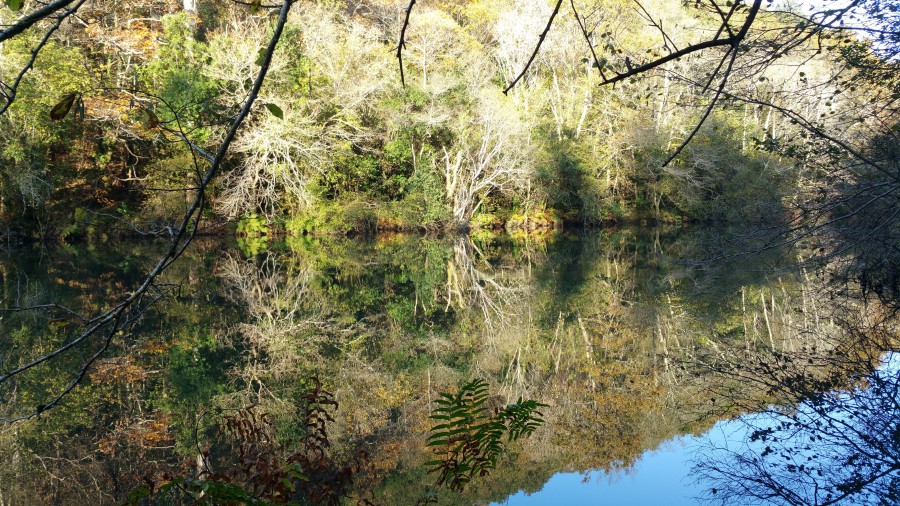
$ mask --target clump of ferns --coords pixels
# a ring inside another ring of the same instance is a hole
[[[236,461],[214,472],[209,464],[209,451],[202,452],[201,459],[206,462],[198,473],[189,473],[187,469],[179,476],[163,476],[161,480],[149,480],[131,494],[126,504],[174,504],[247,505],[298,504],[337,505],[348,494],[354,478],[368,462],[368,455],[361,450],[346,466],[336,465],[330,457],[327,423],[335,421],[329,411],[338,409],[338,404],[317,378],[309,379],[310,387],[299,396],[298,410],[305,432],[295,444],[290,441],[283,443],[276,437],[273,417],[267,413],[260,412],[256,406],[242,408],[223,418],[221,428],[235,444]],[[364,499],[360,503],[371,504]]]
[[[464,385],[455,394],[443,393],[434,402],[439,405],[432,410],[430,418],[438,422],[430,431],[427,444],[437,458],[426,463],[429,472],[438,473],[437,485],[445,485],[455,491],[461,491],[473,478],[487,475],[496,468],[498,459],[505,451],[509,443],[530,435],[545,422],[539,409],[548,406],[533,400],[523,400],[491,411],[488,406],[488,385],[484,380],[476,379]]]

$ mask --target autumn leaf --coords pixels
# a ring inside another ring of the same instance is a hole
[[[257,66],[261,66],[264,62],[265,57],[267,48],[265,47],[261,47],[258,52],[256,58],[255,63]]]
[[[151,111],[146,109],[139,109],[136,114],[137,120],[147,129],[153,129],[159,127],[159,120],[157,116]]]
[[[50,119],[53,121],[58,121],[64,118],[69,112],[79,96],[79,92],[73,92],[68,95],[51,109],[50,114]]]

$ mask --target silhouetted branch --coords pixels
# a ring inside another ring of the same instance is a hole
[[[66,7],[77,0],[57,0],[20,18],[11,25],[0,32],[0,43],[23,32],[38,22],[49,17],[56,12]]]
[[[665,31],[661,25],[662,21],[658,23],[654,20],[650,14],[638,0],[633,0],[639,7],[650,23],[652,27],[657,28],[661,34],[663,38],[664,47],[670,52],[678,50],[676,45],[668,35]],[[671,49],[667,46],[671,44]]]
[[[726,92],[722,93],[727,97],[741,102],[769,107],[780,113],[789,119],[796,122],[801,127],[817,137],[824,139],[837,146],[868,166],[874,169],[896,182],[900,183],[900,174],[895,173],[890,171],[863,153],[844,142],[834,136],[827,133],[806,118],[792,110],[785,107],[779,106],[771,102],[762,100],[743,97]]]
[[[30,59],[17,75],[12,84],[10,85],[0,82],[0,85],[5,86],[6,90],[0,88],[0,92],[4,95],[6,102],[0,108],[0,115],[5,113],[15,100],[20,83],[27,72],[32,68],[36,61],[40,52],[50,39],[50,38],[60,27],[65,20],[79,9],[87,0],[79,0],[74,6],[57,16],[57,21],[49,28],[36,46],[32,49]]]
[[[404,23],[403,23],[400,34],[399,41],[396,53],[399,63],[400,75],[401,79],[401,83],[405,88],[405,79],[402,56],[402,52],[405,47],[405,35],[409,24],[411,12],[417,0],[410,0],[406,11]]]
[[[545,38],[551,27],[556,16],[557,15],[562,4],[562,0],[558,0],[552,13],[544,30],[539,36],[539,40],[533,52],[525,66],[520,73],[503,91],[504,94],[507,94],[509,90],[513,88],[517,83],[525,74],[533,62],[537,55]]]
[[[594,64],[597,68],[602,79],[607,79],[594,49],[594,47],[586,28],[574,4],[574,0],[569,0],[576,20],[588,46],[591,52]]]
[[[724,46],[731,46],[736,52],[739,45],[745,38],[750,28],[754,22],[762,4],[762,0],[754,0],[753,4],[750,8],[746,18],[740,30],[733,36],[721,39],[714,39],[695,44],[688,46],[683,49],[639,66],[628,68],[624,73],[618,73],[615,77],[602,81],[601,86],[615,83],[647,72],[666,63],[705,49]],[[732,9],[736,9],[735,5]]]
[[[740,3],[741,2],[734,2],[727,14],[723,13],[718,5],[714,0],[710,0],[722,20],[722,22],[713,39],[718,39],[724,29],[732,38],[734,34],[730,26],[730,20]]]
[[[633,68],[623,73],[617,73],[617,75],[600,83],[601,86],[613,84],[649,71],[664,64],[682,57],[705,49],[724,46],[731,46],[733,42],[732,38],[711,40],[688,46],[681,50],[677,51],[658,59]]]
[[[712,84],[725,62],[729,60],[729,56],[731,56],[732,50],[729,50],[724,54],[719,63],[710,75],[710,76],[703,88],[703,91],[706,92]]]
[[[709,48],[723,46],[731,46],[711,75],[704,89],[714,80],[726,59],[730,62],[722,74],[722,78],[716,93],[697,124],[688,136],[666,160],[662,165],[664,167],[673,161],[684,149],[698,132],[709,116],[722,95],[729,78],[738,54],[740,44],[744,39],[755,20],[763,0],[754,0],[754,1],[740,30],[732,36],[722,39],[715,38],[704,42],[692,45],[663,57],[637,67],[628,66],[626,72],[618,73],[615,77],[602,81],[600,86],[611,84],[644,73],[668,62],[698,51]],[[723,26],[727,26],[728,21],[740,2],[735,2],[730,13],[723,17]],[[650,20],[658,29],[663,30],[660,26],[656,24],[640,3],[635,0]],[[723,29],[721,26],[717,38]]]
[[[45,304],[23,307],[0,308],[0,312],[16,313],[17,312],[43,311],[52,310],[60,310],[85,322],[88,322],[81,314],[63,305],[54,303]]]
[[[253,107],[271,65],[276,47],[282,35],[289,11],[295,0],[285,0],[281,7],[280,14],[251,88],[238,113],[233,120],[223,140],[202,177],[198,186],[196,196],[185,213],[178,228],[172,231],[169,248],[153,267],[139,287],[124,300],[108,311],[86,321],[87,329],[66,344],[27,363],[0,375],[0,385],[19,375],[36,367],[74,348],[100,332],[105,332],[103,344],[79,369],[68,386],[51,401],[36,408],[32,413],[14,417],[0,419],[7,422],[29,419],[56,405],[84,378],[92,364],[108,349],[113,336],[134,320],[162,296],[158,295],[141,307],[141,302],[147,293],[156,286],[156,279],[176,260],[182,255],[195,236],[198,229],[206,199],[206,191],[219,172],[236,134]],[[132,316],[127,312],[135,307],[139,309]]]
[[[730,50],[731,56],[728,66],[723,75],[722,80],[717,90],[715,95],[710,102],[705,112],[695,127],[689,135],[669,157],[661,166],[665,167],[675,159],[691,141],[708,118],[723,92],[729,77],[738,53],[736,46]]]

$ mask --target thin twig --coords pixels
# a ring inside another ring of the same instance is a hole
[[[602,82],[601,86],[615,83],[646,72],[662,65],[668,62],[699,51],[705,49],[724,46],[732,46],[736,52],[741,42],[744,40],[758,13],[761,7],[762,0],[754,0],[753,4],[750,8],[746,18],[739,32],[733,36],[721,39],[714,39],[691,45],[683,49],[639,66],[630,68],[625,72],[617,74],[616,76]]]
[[[86,0],[79,0],[77,4],[72,7],[58,16],[56,23],[47,30],[42,38],[36,46],[32,49],[30,59],[20,71],[11,85],[5,85],[9,91],[3,91],[6,101],[0,108],[0,115],[5,113],[15,100],[19,86],[26,73],[34,66],[40,52],[50,39],[50,38],[61,26],[65,19],[73,14],[84,4]]]
[[[67,313],[83,321],[88,321],[81,314],[63,305],[54,303],[22,307],[0,308],[0,312],[6,312],[11,313],[20,312],[43,311],[57,309]]]
[[[618,73],[615,77],[602,81],[601,86],[613,84],[646,72],[671,61],[676,60],[684,56],[706,49],[715,47],[728,46],[732,45],[733,41],[730,37],[725,39],[711,40],[688,46],[681,50],[669,54],[663,57],[640,66],[634,67],[623,73]]]
[[[721,35],[723,30],[727,31],[730,37],[734,37],[734,34],[730,26],[730,19],[742,3],[740,0],[734,1],[728,13],[724,14],[716,3],[711,0],[722,20],[722,22],[713,39],[717,39]]]
[[[597,68],[602,79],[607,79],[597,56],[589,34],[574,4],[574,0],[570,0],[570,4],[572,8],[576,20],[590,50],[594,63]]]
[[[537,55],[545,38],[553,23],[555,17],[559,11],[563,0],[558,0],[553,11],[550,16],[547,24],[544,30],[540,35],[539,40],[531,56],[519,75],[503,90],[503,94],[507,94],[509,90],[513,88],[517,83],[525,74],[533,62]]]
[[[722,67],[729,58],[732,52],[736,52],[733,48],[729,48],[721,58],[719,63],[710,76],[703,88],[704,93],[709,90],[709,89]]]
[[[723,75],[722,80],[713,98],[710,102],[705,112],[695,127],[689,135],[669,157],[661,166],[665,167],[675,159],[691,141],[698,132],[710,115],[722,94],[731,72],[731,70],[736,59],[738,52],[736,48],[732,48],[731,52],[732,54],[728,66]]]
[[[660,20],[660,23],[658,23],[654,20],[650,14],[638,0],[632,0],[635,2],[651,24],[651,26],[659,30],[663,38],[664,45],[668,46],[670,43],[672,47],[670,51],[678,51],[677,45],[674,42],[668,35],[663,28]]]

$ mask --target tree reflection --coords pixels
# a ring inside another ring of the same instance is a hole
[[[481,311],[486,326],[490,328],[500,325],[509,325],[512,314],[516,307],[512,302],[521,290],[524,277],[520,272],[518,286],[504,279],[502,273],[496,273],[481,261],[485,255],[468,236],[458,236],[453,244],[453,254],[447,262],[447,309],[454,305],[461,309],[468,308],[476,308]]]
[[[850,337],[868,337],[823,353],[813,352],[777,354],[769,361],[758,360],[751,368],[765,385],[767,393],[783,399],[792,399],[793,408],[764,409],[760,414],[742,417],[738,429],[722,438],[716,430],[706,440],[705,455],[695,466],[696,478],[711,485],[704,497],[713,504],[774,504],[797,505],[862,504],[884,505],[900,503],[900,354],[889,352],[882,357],[878,349],[891,349],[890,338],[897,328],[883,321],[876,327],[866,327],[866,331],[851,332]],[[815,364],[815,373],[809,366]]]
[[[883,343],[870,340],[879,312],[830,301],[818,277],[794,271],[774,280],[751,275],[762,270],[748,261],[717,271],[667,261],[703,249],[706,236],[629,229],[613,232],[556,235],[552,238],[379,236],[371,239],[299,237],[251,258],[224,254],[218,242],[186,272],[170,271],[203,296],[175,298],[162,320],[145,320],[146,332],[122,348],[122,359],[101,364],[66,408],[0,434],[0,458],[11,465],[0,470],[0,489],[15,501],[38,489],[42,500],[58,493],[68,503],[93,481],[92,497],[118,483],[108,502],[116,502],[148,472],[161,476],[218,443],[223,417],[250,408],[272,416],[271,433],[285,446],[306,434],[295,406],[304,393],[302,380],[316,374],[340,406],[329,425],[329,439],[336,458],[367,450],[370,468],[353,479],[356,492],[384,504],[415,504],[433,482],[421,464],[435,458],[426,445],[439,392],[453,392],[475,377],[497,386],[490,406],[503,406],[522,398],[547,403],[545,422],[529,439],[516,441],[497,463],[497,471],[474,481],[453,500],[462,505],[502,499],[517,490],[536,491],[559,469],[628,471],[644,452],[677,435],[705,431],[721,417],[764,410],[771,404],[794,406],[838,401],[815,393],[862,389],[897,330],[885,323],[890,311],[881,311]],[[746,450],[776,448],[765,431]],[[13,338],[17,320],[11,314],[0,322]],[[696,296],[696,286],[717,288],[703,297]],[[866,332],[840,334],[852,323]],[[853,314],[872,320],[843,323]],[[15,294],[16,284],[7,282],[6,294]]]

